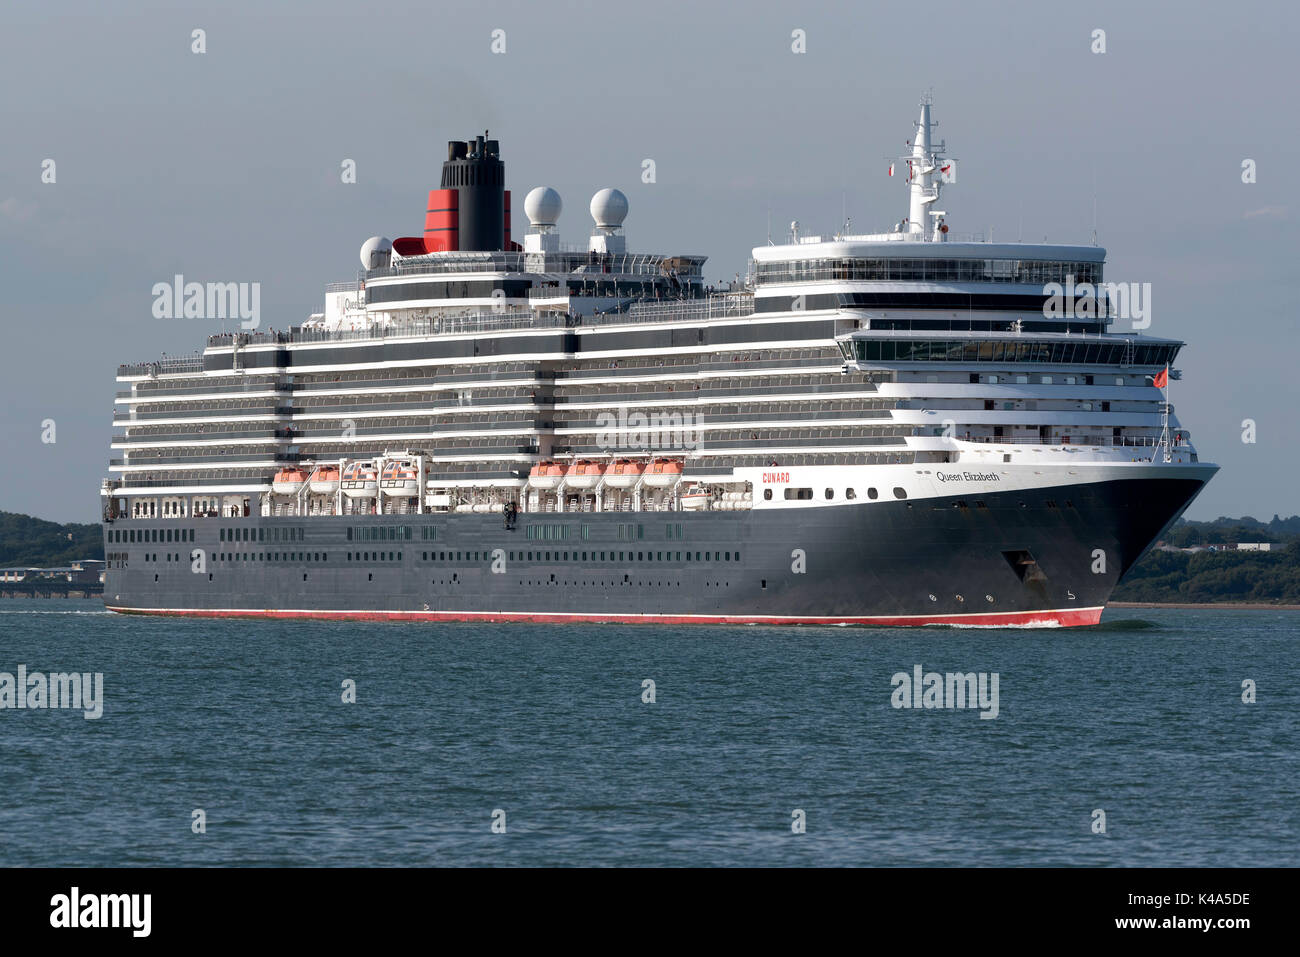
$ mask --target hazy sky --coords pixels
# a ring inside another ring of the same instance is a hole
[[[427,190],[436,187],[446,142],[490,130],[500,144],[515,202],[514,235],[523,235],[522,196],[535,185],[552,185],[563,195],[562,239],[585,242],[590,194],[602,186],[620,187],[631,200],[626,232],[633,250],[707,254],[710,281],[744,272],[750,248],[765,241],[769,215],[778,241],[793,218],[812,231],[833,231],[846,207],[856,232],[885,228],[907,215],[904,181],[884,175],[911,135],[919,92],[933,88],[936,120],[960,171],[943,200],[954,232],[994,230],[994,239],[1090,243],[1095,220],[1110,280],[1152,283],[1152,334],[1187,340],[1171,398],[1203,457],[1224,467],[1189,513],[1191,518],[1300,512],[1296,348],[1297,203],[1289,196],[1299,167],[1294,70],[1300,13],[1287,4],[844,3],[560,2],[59,3],[7,0],[0,15],[0,270],[4,327],[0,508],[60,520],[98,520],[98,486],[107,469],[116,364],[196,351],[220,322],[153,319],[151,286],[180,272],[193,281],[260,281],[263,326],[287,327],[322,307],[324,283],[356,278],[358,245],[369,235],[421,235]],[[1242,160],[1255,160],[1258,182],[1242,184]],[[656,161],[657,183],[641,183],[643,159]],[[206,54],[191,53],[193,29],[206,31]],[[793,30],[806,30],[807,53],[791,52]],[[357,183],[341,183],[341,163],[355,160]],[[1257,422],[1257,442],[1242,443],[1242,420]],[[1106,53],[1091,53],[1093,30],[1105,29]],[[55,160],[56,183],[41,183],[44,160]],[[54,444],[40,441],[45,419],[57,424]],[[495,29],[505,30],[505,53],[490,50]]]

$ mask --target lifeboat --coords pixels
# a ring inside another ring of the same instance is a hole
[[[644,482],[647,487],[663,488],[675,486],[681,479],[683,467],[681,461],[663,458],[656,458],[647,467],[644,474]]]
[[[635,485],[645,470],[645,466],[641,463],[626,459],[616,459],[605,472],[605,481],[608,486],[615,488],[629,488]]]
[[[384,463],[380,480],[380,490],[384,495],[396,497],[413,497],[418,495],[418,471],[415,463],[405,460],[395,460]]]
[[[603,464],[579,458],[567,472],[567,485],[575,489],[590,489],[595,487],[606,470]]]
[[[331,466],[321,466],[310,477],[310,491],[315,494],[332,494],[339,488],[339,468]]]
[[[710,491],[706,486],[691,485],[681,497],[681,507],[686,510],[699,510],[707,508],[712,496]]]
[[[293,468],[286,468],[277,472],[273,478],[272,489],[275,494],[286,495],[296,495],[307,480],[307,476],[301,469]]]
[[[530,472],[529,482],[535,488],[547,490],[556,488],[565,476],[566,470],[564,466],[549,460],[543,460],[533,467]]]
[[[378,471],[372,462],[353,462],[346,465],[342,471],[341,480],[342,491],[348,498],[372,498],[377,497]]]

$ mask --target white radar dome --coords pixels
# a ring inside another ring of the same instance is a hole
[[[625,195],[618,189],[606,188],[597,192],[593,197],[590,204],[590,212],[598,228],[620,228],[628,212],[628,201]]]
[[[527,194],[524,203],[524,210],[531,225],[535,227],[556,225],[563,206],[560,194],[551,187],[536,187]]]
[[[364,269],[375,269],[377,265],[385,264],[392,251],[392,242],[385,237],[375,236],[367,240],[360,249],[360,259]],[[384,263],[375,262],[377,255]]]

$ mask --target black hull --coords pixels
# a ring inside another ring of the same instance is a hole
[[[104,528],[158,534],[161,540],[142,544],[107,541],[106,606],[126,613],[476,620],[950,624],[1095,624],[1114,586],[1201,490],[1203,477],[1133,479],[981,494],[979,508],[970,496],[731,512],[522,513],[511,531],[498,515],[454,514],[114,521]],[[378,526],[396,527],[394,540],[348,540]],[[227,528],[237,541],[221,540]]]

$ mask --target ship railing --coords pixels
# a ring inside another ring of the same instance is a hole
[[[189,374],[202,372],[203,368],[202,354],[197,353],[191,356],[175,357],[165,357],[147,362],[123,364],[118,367],[118,376],[132,376],[170,374]]]
[[[240,347],[278,344],[373,340],[466,334],[478,334],[527,329],[558,329],[594,325],[694,321],[705,319],[748,316],[753,314],[753,296],[745,293],[727,293],[700,298],[632,303],[625,312],[579,316],[519,310],[509,312],[479,311],[460,316],[440,316],[420,319],[367,323],[359,328],[340,329],[294,328],[286,332],[222,333],[207,337],[209,348],[236,345]]]
[[[666,262],[675,262],[679,277],[697,278],[706,257],[698,255],[667,256],[647,253],[598,253],[579,246],[564,246],[558,251],[533,252],[513,251],[487,251],[479,253],[460,253],[454,256],[413,257],[394,261],[388,266],[364,271],[364,281],[399,276],[485,272],[557,273],[594,272],[610,275],[660,275]]]
[[[526,253],[509,251],[489,251],[477,255],[462,253],[454,259],[417,257],[395,260],[388,266],[364,271],[365,280],[388,277],[440,273],[524,271]]]
[[[723,293],[696,299],[661,302],[638,302],[629,307],[624,321],[632,323],[648,322],[694,321],[704,319],[743,317],[754,314],[754,296],[749,293]]]
[[[1116,437],[1105,435],[1091,435],[1086,432],[1072,433],[1068,442],[1059,437],[1055,438],[1046,438],[1030,436],[1009,436],[1005,437],[987,436],[956,437],[955,442],[964,443],[1002,445],[1028,445],[1046,447],[1128,447],[1141,448],[1158,447],[1163,443],[1160,436],[1126,436]],[[1181,429],[1172,431],[1175,442],[1190,439],[1190,432]]]
[[[562,328],[567,325],[566,316],[552,316],[525,310],[507,312],[482,311],[461,316],[442,316],[420,319],[367,323],[360,328],[316,329],[295,328],[285,332],[262,332],[251,334],[224,333],[208,336],[208,347],[230,346],[237,343],[241,347],[274,344],[307,343],[388,339],[437,335],[471,334],[537,328]]]

